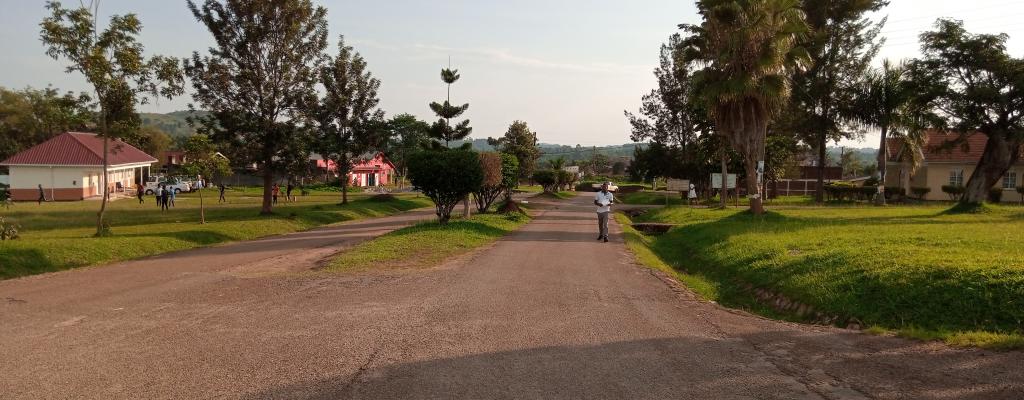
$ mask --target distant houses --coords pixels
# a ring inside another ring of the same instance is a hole
[[[348,177],[350,185],[356,187],[366,187],[381,186],[391,184],[395,176],[395,166],[386,156],[383,152],[370,152],[362,155],[353,160],[353,164]],[[320,155],[314,154],[309,158],[316,163],[316,168],[322,172],[337,177],[337,167],[334,162],[330,160],[326,160]]]
[[[962,186],[966,184],[982,156],[987,143],[987,136],[980,134],[970,135],[963,144],[951,142],[955,136],[931,130],[927,134],[922,163],[917,170],[913,171],[900,141],[891,138],[888,143],[886,159],[887,165],[886,186],[904,188],[909,192],[911,188],[929,188],[930,192],[924,196],[924,200],[949,200],[949,196],[941,190],[943,186]],[[1024,186],[1024,162],[1017,161],[994,187],[1003,190],[1002,201],[1021,201],[1021,195],[1017,193],[1016,187]]]
[[[103,195],[103,140],[92,133],[66,132],[9,158],[0,163],[9,169],[10,193],[12,199],[16,201],[36,200],[39,196],[39,187],[42,187],[47,200],[72,201]],[[111,140],[108,147],[108,183],[111,194],[129,189],[144,176],[148,175],[152,164],[158,161],[153,157],[123,141]]]

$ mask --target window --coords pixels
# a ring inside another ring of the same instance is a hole
[[[950,186],[963,186],[963,169],[954,169],[950,171],[949,182]]]
[[[1015,189],[1017,186],[1017,175],[1015,171],[1008,171],[1003,178],[1003,189]]]

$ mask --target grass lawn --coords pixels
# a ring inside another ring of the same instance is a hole
[[[493,242],[524,225],[531,218],[522,214],[477,214],[468,219],[454,218],[446,225],[441,225],[436,222],[425,222],[395,231],[361,244],[335,258],[325,270],[329,271],[349,271],[373,268],[421,268],[435,266],[447,259],[470,251]]]
[[[0,242],[0,279],[4,279],[135,258],[203,246],[292,232],[344,221],[387,215],[431,205],[429,199],[412,195],[399,195],[397,200],[386,202],[372,201],[367,194],[352,194],[348,205],[339,207],[340,193],[313,192],[291,204],[280,200],[273,216],[259,216],[261,189],[250,188],[228,191],[229,204],[217,205],[216,191],[208,190],[204,193],[207,225],[199,225],[199,199],[197,194],[178,195],[175,208],[167,212],[160,211],[151,195],[141,205],[133,198],[114,201],[108,205],[107,219],[112,226],[113,237],[95,238],[95,214],[100,205],[98,201],[43,203],[17,203],[9,210],[0,208],[0,215],[21,226],[21,239]]]
[[[546,193],[542,193],[535,197],[540,198],[545,198],[558,199],[562,200],[574,198],[578,192],[570,191],[560,191],[558,192]]]
[[[1013,206],[991,206],[982,214],[948,214],[942,206],[861,207],[776,207],[764,216],[756,217],[737,209],[717,210],[672,207],[655,210],[638,217],[636,222],[674,223],[680,226],[661,236],[645,237],[627,230],[627,238],[642,262],[662,269],[688,273],[684,280],[705,297],[730,305],[757,309],[750,294],[739,288],[745,283],[771,290],[835,316],[858,319],[876,331],[885,330],[925,339],[942,339],[950,343],[999,348],[1024,348],[1024,208]]]
[[[641,192],[618,194],[615,196],[624,204],[647,205],[665,205],[667,199],[669,205],[684,205],[688,204],[687,199],[682,198],[678,192],[655,191],[641,191]],[[780,196],[774,199],[769,199],[766,205],[767,207],[782,205],[814,205],[813,198],[808,196]],[[713,198],[710,202],[703,197],[699,199],[699,204],[716,206],[720,203],[717,197]],[[739,199],[738,203],[734,200],[730,198],[729,203],[730,207],[736,204],[746,207],[749,201],[745,197]]]

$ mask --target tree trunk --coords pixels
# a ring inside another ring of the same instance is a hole
[[[827,138],[823,132],[818,138],[818,172],[815,196],[815,201],[820,204],[824,202],[824,182],[825,168],[827,160]]]
[[[726,145],[724,141],[723,141],[720,148],[721,156],[721,173],[720,204],[722,208],[727,208],[728,180],[728,166],[727,153],[725,147]]]
[[[881,205],[886,205],[885,185],[886,179],[887,144],[887,137],[888,127],[883,126],[881,130],[881,137],[877,160],[878,165],[877,169],[879,177],[878,191],[876,195],[876,204]]]
[[[467,219],[471,217],[470,196],[468,193],[464,198],[463,201],[464,206],[463,213],[463,218]]]
[[[272,198],[272,189],[274,177],[274,173],[267,162],[264,166],[264,182],[263,201],[260,214],[265,215],[272,214],[273,209]]]
[[[109,140],[106,134],[106,122],[105,117],[101,117],[102,131],[104,135],[103,140],[103,180],[103,195],[99,212],[97,214],[97,229],[96,236],[104,236],[108,234],[104,228],[104,220],[105,212],[109,198],[109,185],[108,166]]]
[[[747,196],[749,201],[750,211],[756,215],[764,214],[763,199],[760,190],[760,186],[758,181],[757,166],[759,155],[756,153],[745,156],[745,167]]]
[[[1021,142],[1017,141],[1010,142],[1001,134],[990,134],[984,152],[969,180],[966,185],[964,194],[960,200],[960,204],[981,204],[986,200],[990,189],[996,185],[1014,163],[1019,159]]]
[[[341,205],[348,205],[347,191],[348,187],[348,175],[344,174],[341,178],[341,190],[342,200]]]

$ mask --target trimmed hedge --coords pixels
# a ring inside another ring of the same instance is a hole
[[[989,190],[988,198],[989,202],[994,203],[1001,203],[1003,195],[1004,190],[999,184]]]
[[[931,192],[931,188],[927,187],[913,187],[910,189],[914,197],[920,200],[924,198],[927,194]]]
[[[964,194],[966,190],[964,186],[956,185],[943,185],[941,188],[942,191],[948,195],[949,195],[950,199],[954,201],[958,201],[960,197]]]

